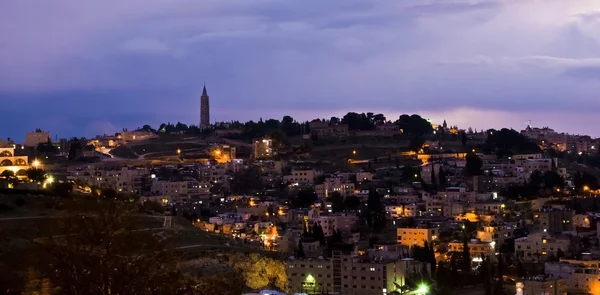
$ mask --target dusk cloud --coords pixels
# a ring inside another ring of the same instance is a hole
[[[588,122],[596,117],[590,110],[599,108],[600,41],[598,16],[600,5],[599,1],[529,0],[384,0],[282,1],[278,0],[232,1],[157,0],[99,1],[54,0],[50,2],[10,1],[0,5],[0,97],[7,117],[25,113],[33,115],[26,127],[5,127],[0,135],[21,138],[26,129],[45,126],[45,121],[62,121],[56,128],[71,135],[124,127],[129,128],[166,121],[198,124],[200,91],[206,81],[215,120],[278,118],[288,114],[300,119],[341,115],[349,111],[382,111],[390,117],[405,113],[423,113],[433,118],[458,122],[462,125],[483,128],[509,126],[519,129],[528,118],[536,118],[540,125],[554,126],[557,130],[600,135]],[[57,119],[75,114],[87,114],[90,119],[70,127],[71,122]],[[496,114],[494,120],[481,120],[477,113]],[[54,105],[51,111],[44,107],[30,108],[33,104]],[[565,118],[589,118],[580,121]]]

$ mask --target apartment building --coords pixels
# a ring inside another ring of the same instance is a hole
[[[552,234],[559,234],[566,231],[574,231],[573,220],[574,215],[575,217],[575,210],[552,208],[543,208],[543,209],[534,213],[534,224],[539,226],[540,231],[546,232]]]
[[[347,124],[330,124],[330,122],[317,120],[313,121],[309,123],[311,134],[318,136],[322,136],[326,137],[331,136],[347,136],[349,133]]]
[[[600,294],[600,263],[597,258],[595,259],[585,260],[565,259],[561,258],[559,262],[545,262],[545,273],[551,276],[564,278],[566,282],[566,289],[571,294]]]
[[[112,188],[119,192],[128,193],[141,194],[143,190],[144,177],[148,175],[149,171],[146,169],[130,167],[122,167],[118,169],[112,168],[102,168],[91,166],[80,168],[68,171],[67,180],[75,180],[91,186],[97,186],[103,188]]]
[[[496,251],[494,242],[484,242],[480,240],[476,239],[471,239],[467,244],[470,254],[471,258],[478,258],[487,256],[490,257],[494,257]],[[463,242],[456,242],[452,242],[448,243],[448,248],[449,252],[463,252]]]
[[[288,293],[293,294],[299,293],[304,294],[334,294],[357,295],[384,295],[397,291],[406,284],[406,279],[414,275],[413,270],[420,272],[424,269],[429,273],[429,264],[423,264],[412,259],[405,259],[388,261],[381,258],[369,259],[360,256],[342,255],[340,251],[334,251],[331,259],[297,259],[293,258],[288,261],[287,275],[288,279]]]
[[[507,225],[488,225],[483,227],[477,231],[477,238],[484,242],[495,242],[495,245],[499,246],[503,245],[505,241],[514,237],[514,231],[516,228],[515,226]]]
[[[172,199],[174,199],[188,196],[188,181],[169,181],[157,180],[153,185],[152,191],[157,195],[164,196],[168,196]]]
[[[538,276],[534,277],[529,277],[516,283],[515,286],[516,291],[516,295],[567,295],[567,282],[564,278],[552,276]]]
[[[332,214],[330,215],[322,215],[313,219],[316,223],[320,224],[326,237],[333,235],[335,231],[346,233],[350,232],[355,225],[357,221],[357,217],[355,215],[337,214]]]
[[[273,143],[271,139],[265,139],[267,138],[263,139],[255,140],[253,142],[253,155],[254,159],[267,159],[272,157],[273,155]]]
[[[130,131],[126,130],[128,129],[124,129],[120,134],[121,139],[125,142],[138,141],[150,139],[159,137],[158,136],[158,135],[152,132],[142,130]]]
[[[438,239],[439,232],[439,228],[397,228],[397,240],[399,244],[410,247],[415,246],[424,246],[425,242],[429,243],[433,241]]]
[[[569,238],[563,238],[553,237],[542,232],[540,233],[534,233],[530,234],[526,237],[515,239],[515,250],[516,256],[524,261],[531,262],[542,262],[546,261],[551,257],[559,257],[561,252],[564,253],[568,253],[571,242]]]
[[[329,197],[331,193],[336,192],[340,193],[343,197],[348,196],[354,194],[355,187],[354,183],[348,182],[343,179],[344,178],[338,177],[333,178],[329,178],[325,179],[324,183],[322,184],[315,185],[315,192],[319,198],[325,198]]]
[[[490,201],[486,202],[478,202],[473,205],[474,208],[477,213],[484,213],[499,214],[503,211],[504,207],[504,206],[501,202],[495,201]]]
[[[25,137],[25,141],[23,145],[26,147],[36,147],[41,143],[46,143],[50,137],[50,132],[46,132],[39,129],[34,130],[36,131],[30,132],[26,132]]]
[[[313,169],[293,169],[290,175],[285,175],[283,178],[285,183],[302,183],[313,184],[316,176],[316,171]]]

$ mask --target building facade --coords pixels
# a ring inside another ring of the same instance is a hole
[[[343,255],[335,250],[331,259],[289,259],[287,271],[288,281],[288,294],[334,294],[357,295],[385,295],[397,291],[406,284],[406,280],[412,276],[414,271],[420,272],[424,271],[429,272],[428,264],[423,265],[412,259],[404,259],[393,261],[384,261],[380,259],[365,260],[361,257]]]

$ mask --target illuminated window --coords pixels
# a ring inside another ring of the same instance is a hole
[[[548,240],[544,239],[542,241],[544,244],[548,242],[546,241]]]
[[[547,253],[548,252],[544,251],[543,250],[542,255],[546,255]]]
[[[370,268],[370,271],[373,271],[371,272],[375,271],[375,268]]]

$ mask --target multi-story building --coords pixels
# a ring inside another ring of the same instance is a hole
[[[355,225],[357,221],[357,217],[355,215],[339,214],[332,214],[330,215],[322,215],[313,220],[317,223],[320,224],[326,237],[333,235],[335,231],[339,231],[341,233],[346,233],[351,231]]]
[[[264,138],[266,139],[254,140],[253,145],[253,155],[255,159],[267,159],[272,157],[273,155],[273,143],[271,139],[268,139]]]
[[[516,291],[516,295],[567,295],[567,282],[564,278],[551,276],[539,276],[535,277],[529,277],[517,282],[515,287]]]
[[[477,238],[484,242],[495,242],[495,246],[496,245],[500,246],[504,244],[506,240],[514,238],[514,234],[515,226],[507,225],[484,225],[481,229],[477,231]]]
[[[186,197],[188,196],[188,181],[165,181],[159,180],[154,183],[152,191],[153,191],[155,195],[166,196],[170,197],[172,200],[177,198]]]
[[[342,255],[341,251],[333,251],[332,259],[289,259],[287,271],[288,283],[288,293],[293,294],[299,293],[306,294],[334,294],[357,295],[383,295],[398,291],[408,280],[418,274],[413,272],[429,271],[429,264],[423,264],[412,259],[405,259],[389,261],[382,259],[375,259],[367,260],[361,256]]]
[[[600,294],[600,263],[597,259],[583,260],[567,259],[561,258],[559,262],[545,262],[545,273],[550,276],[563,278],[566,282],[566,289],[571,294]]]
[[[515,239],[515,250],[516,256],[524,261],[533,262],[541,262],[546,261],[551,257],[557,258],[561,256],[560,253],[563,255],[568,252],[571,242],[569,238],[561,238],[553,237],[542,232],[543,233],[534,233],[530,234],[526,237]]]
[[[501,202],[495,201],[489,201],[485,202],[478,202],[473,205],[474,208],[477,213],[484,213],[499,214],[503,211],[504,207],[504,206]]]
[[[215,145],[217,146],[213,146],[209,149],[210,155],[214,157],[219,163],[223,163],[231,161],[231,160],[236,159],[236,148],[232,146],[228,145]]]
[[[293,169],[290,175],[285,175],[283,178],[285,183],[303,183],[310,184],[314,183],[314,182],[316,175],[316,171],[313,169]]]
[[[120,134],[120,139],[126,143],[128,142],[146,140],[159,137],[158,136],[158,135],[152,132],[143,130],[129,131],[125,128]]]
[[[326,137],[331,136],[347,136],[349,133],[347,124],[330,124],[330,122],[316,120],[309,123],[310,130],[313,135]]]
[[[575,214],[574,210],[563,209],[549,208],[545,208],[539,211],[534,212],[534,223],[539,226],[541,231],[553,234],[559,234],[566,231],[574,231],[573,218]]]
[[[23,177],[27,176],[26,171],[29,167],[28,158],[27,156],[15,156],[15,149],[13,145],[5,144],[0,145],[0,174],[6,170],[12,171],[17,177]]]
[[[147,180],[143,179],[149,175],[149,171],[145,169],[129,167],[120,167],[119,169],[109,168],[102,168],[91,166],[83,168],[79,167],[73,170],[68,171],[67,180],[75,180],[91,186],[97,186],[103,188],[111,188],[119,192],[138,194],[143,194],[144,188],[144,183],[149,185]]]
[[[410,247],[414,246],[418,246],[423,247],[425,242],[429,243],[438,239],[439,232],[439,228],[397,228],[397,240],[399,244]]]
[[[467,244],[470,254],[471,258],[490,257],[494,257],[496,251],[494,242],[484,242],[477,239],[471,239]],[[448,242],[448,248],[449,252],[463,252],[463,242]]]
[[[26,147],[36,147],[41,143],[46,143],[50,137],[50,132],[46,132],[39,129],[34,130],[36,131],[30,132],[26,132],[25,140],[24,145]]]
[[[315,185],[315,192],[319,198],[327,198],[331,193],[336,192],[345,197],[353,194],[355,189],[354,183],[345,181],[340,177],[336,177],[334,178],[329,178],[325,179],[324,183],[322,184]]]

